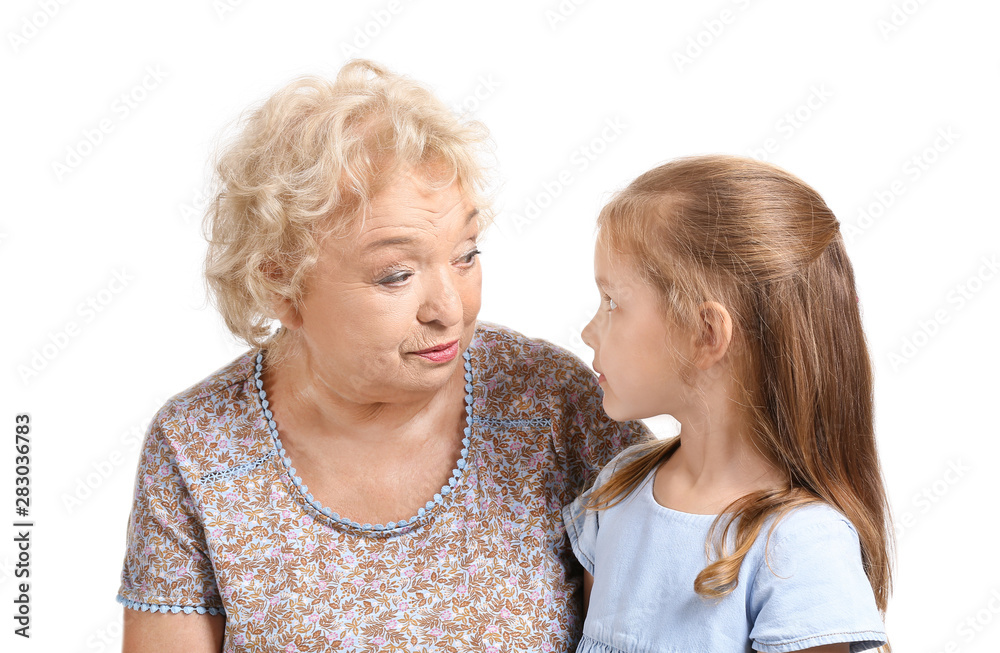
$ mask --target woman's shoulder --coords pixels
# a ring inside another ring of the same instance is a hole
[[[201,380],[167,400],[154,416],[150,424],[148,440],[151,446],[165,447],[178,454],[180,461],[198,462],[210,469],[238,464],[248,457],[260,456],[268,453],[268,444],[261,435],[268,432],[263,428],[264,418],[254,383],[256,352],[247,352]]]
[[[246,352],[240,356],[184,390],[169,398],[156,414],[155,421],[167,421],[178,416],[188,417],[193,413],[217,410],[220,405],[228,405],[241,394],[245,395],[252,384],[255,371],[255,357],[253,352]]]
[[[596,376],[585,363],[568,351],[546,340],[528,337],[512,329],[492,323],[479,321],[469,353],[471,370],[476,387],[476,410],[481,415],[490,415],[505,419],[533,419],[580,412],[600,411],[601,393]]]
[[[199,402],[244,384],[253,378],[255,372],[256,352],[247,351],[228,363],[169,399],[164,406],[185,405]]]
[[[567,350],[544,339],[529,337],[513,329],[490,322],[479,321],[471,349],[474,363],[485,377],[500,379],[508,383],[550,386],[581,384],[596,388],[596,376],[584,362]]]

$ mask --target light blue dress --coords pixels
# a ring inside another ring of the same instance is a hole
[[[564,508],[563,516],[575,556],[595,578],[578,652],[744,653],[753,650],[775,653],[795,651],[828,644],[851,642],[851,653],[878,647],[887,641],[884,626],[862,565],[858,534],[848,520],[830,506],[816,504],[793,510],[778,523],[765,550],[769,522],[742,563],[737,589],[719,601],[701,598],[692,589],[697,575],[706,565],[705,542],[715,515],[683,513],[659,505],[652,495],[652,472],[622,503],[599,513],[582,508],[589,492]],[[599,474],[595,487],[607,481],[612,470],[635,450],[630,448],[618,456]]]

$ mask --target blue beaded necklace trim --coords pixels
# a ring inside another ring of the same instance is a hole
[[[255,368],[254,381],[262,410],[268,426],[276,452],[289,476],[308,507],[315,511],[321,517],[341,527],[353,529],[366,535],[389,536],[404,533],[432,516],[434,509],[444,504],[444,499],[454,491],[462,479],[469,447],[473,420],[473,380],[470,350],[463,352],[466,384],[465,408],[467,415],[460,457],[446,485],[413,516],[408,519],[384,524],[361,524],[341,517],[336,513],[325,507],[308,492],[308,488],[297,475],[281,442],[278,432],[261,379],[263,355],[262,351],[257,354]]]

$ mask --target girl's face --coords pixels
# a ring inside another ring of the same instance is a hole
[[[598,312],[583,330],[582,336],[585,343],[594,350],[594,368],[599,374],[599,382],[604,392],[603,406],[608,415],[618,421],[650,417],[675,411],[680,399],[688,394],[689,388],[682,378],[684,356],[689,350],[687,339],[665,321],[655,292],[621,261],[612,257],[599,239],[595,252],[595,277],[602,299]]]

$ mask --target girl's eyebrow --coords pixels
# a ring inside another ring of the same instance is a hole
[[[595,278],[595,280],[597,285],[602,289],[613,289],[616,287],[603,277],[599,276]]]

